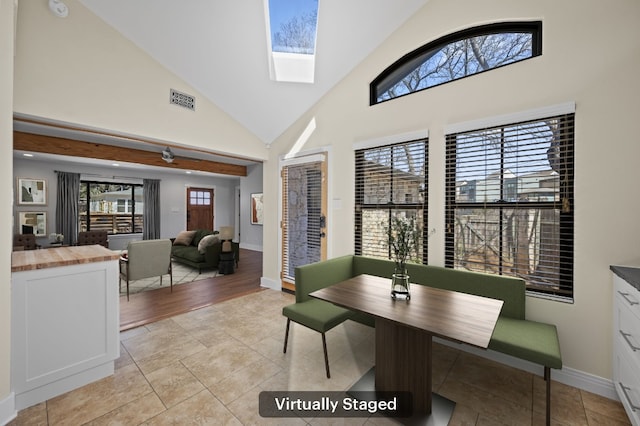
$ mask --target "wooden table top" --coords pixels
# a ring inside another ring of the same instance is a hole
[[[12,272],[16,272],[79,264],[113,260],[119,259],[119,253],[108,249],[100,245],[88,245],[86,246],[77,246],[57,247],[45,249],[21,251],[16,251],[12,252],[11,267]]]
[[[326,288],[311,292],[310,296],[333,303],[340,306],[425,331],[433,335],[483,348],[487,348],[504,301],[454,291],[444,290],[416,284],[412,284],[410,288],[411,297],[410,301],[395,301],[390,298],[391,279],[368,275],[360,275]]]

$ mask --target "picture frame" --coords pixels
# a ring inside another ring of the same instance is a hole
[[[42,237],[47,236],[47,213],[43,211],[28,211],[22,212],[18,212],[18,232],[21,234],[33,234],[37,237]]]
[[[17,196],[17,205],[34,205],[43,206],[47,204],[47,183],[45,179],[23,178],[17,178],[17,188],[16,192]]]
[[[251,208],[250,212],[251,218],[251,224],[256,225],[263,225],[263,193],[252,193],[250,200]]]

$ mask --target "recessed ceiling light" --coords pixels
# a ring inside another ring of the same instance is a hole
[[[28,153],[23,153],[23,156],[28,157],[32,157],[35,155]]]
[[[117,167],[119,167],[119,164],[117,163],[112,163],[112,166]]]
[[[193,172],[189,171],[186,171],[186,174],[190,174]]]

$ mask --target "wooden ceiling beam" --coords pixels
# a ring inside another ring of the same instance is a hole
[[[172,163],[165,162],[161,157],[161,153],[128,148],[56,137],[14,131],[14,137],[13,146],[14,150],[18,150],[97,159],[113,161],[134,163],[167,168],[199,171],[236,176],[247,176],[246,166],[177,156]]]

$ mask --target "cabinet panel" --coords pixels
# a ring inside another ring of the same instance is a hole
[[[613,317],[613,381],[619,397],[633,425],[640,426],[640,291],[618,276],[614,274]]]
[[[640,426],[640,378],[637,371],[632,367],[633,363],[627,358],[623,351],[616,355],[618,357],[617,364],[619,368],[617,372],[618,379],[614,382],[621,401],[631,421],[634,426]]]
[[[116,260],[15,272],[12,275],[12,389],[16,395],[16,408],[21,409],[35,404],[113,373],[114,361],[119,355],[119,310],[118,265]]]
[[[619,277],[615,276],[614,281],[614,296],[616,299],[616,303],[618,303],[622,306],[627,307],[631,313],[635,316],[640,325],[640,291],[639,291]]]

